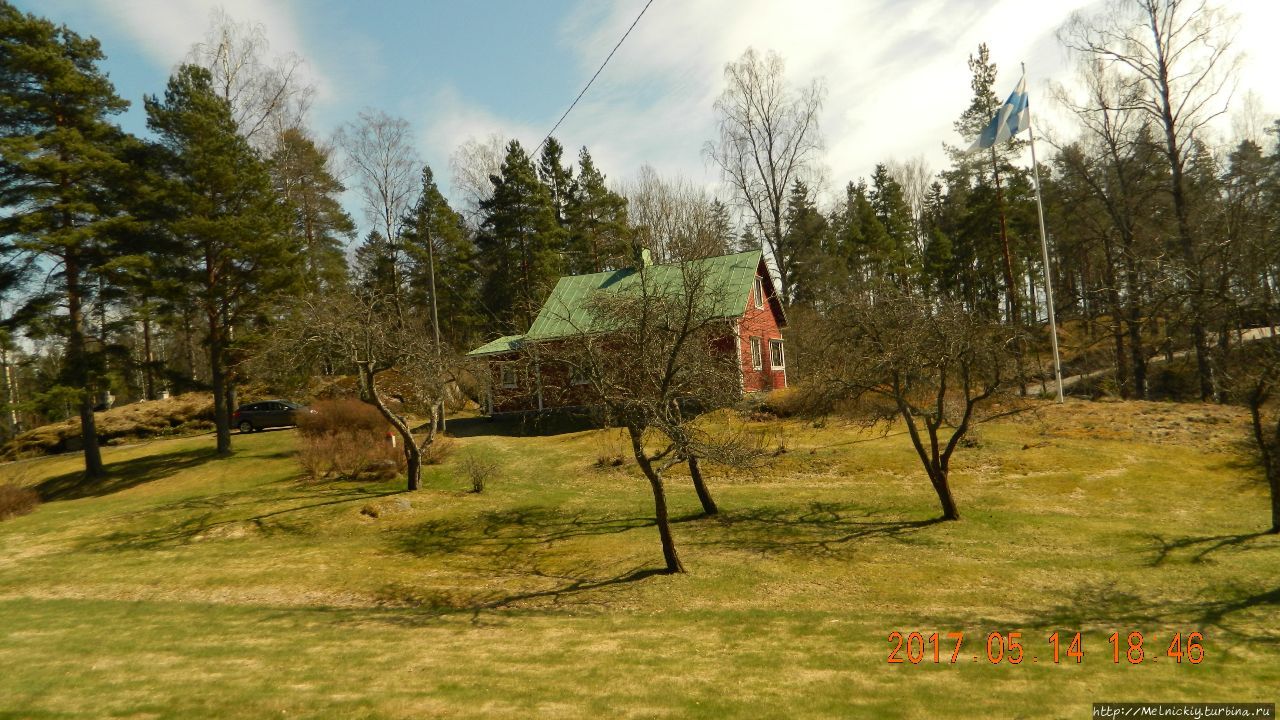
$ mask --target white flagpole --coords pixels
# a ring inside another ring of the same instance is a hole
[[[1064,403],[1063,385],[1052,287],[1050,263],[1047,245],[1041,190],[1041,184],[1038,172],[1038,165],[1036,161],[1034,131],[1030,119],[1029,100],[1028,102],[1028,126],[1037,204],[1044,273],[1044,279],[1049,322],[1051,327],[1051,336],[1058,403]],[[1022,67],[1025,78],[1025,62]]]

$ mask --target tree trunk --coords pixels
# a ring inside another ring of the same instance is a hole
[[[714,515],[718,514],[718,508],[705,483],[702,475],[698,458],[694,455],[689,455],[687,462],[694,487],[703,509],[704,515]]]
[[[144,370],[143,395],[146,400],[154,400],[156,396],[154,386],[154,359],[152,347],[152,339],[149,306],[144,306],[143,323],[143,338],[144,342],[143,365]]]
[[[948,472],[932,468],[929,474],[931,483],[938,497],[943,510],[943,520],[959,520],[960,516],[949,485]]]
[[[70,326],[68,335],[67,360],[71,374],[80,395],[79,412],[86,477],[92,479],[104,477],[105,471],[98,442],[94,412],[94,390],[89,381],[83,324],[82,297],[79,260],[74,254],[68,253],[64,258],[64,269],[68,310],[68,322]]]
[[[1014,284],[1011,254],[1007,234],[1007,228],[1002,189],[996,152],[994,146],[991,149],[992,164],[999,220],[1000,237],[1002,252],[1002,267],[1005,285],[1008,323],[1015,327],[1021,327],[1021,320],[1018,299],[1018,286]],[[1026,375],[1024,365],[1024,353],[1020,335],[1013,344],[1013,351],[1021,396],[1027,395]]]
[[[216,442],[216,451],[219,456],[228,456],[232,453],[230,430],[230,420],[222,357],[223,351],[223,343],[217,313],[213,312],[209,315],[210,331],[209,336],[210,382],[214,403]]]
[[[667,573],[684,573],[685,570],[678,556],[670,526],[664,488],[662,478],[655,470],[645,452],[642,441],[642,431],[632,426],[629,431],[631,437],[634,456],[643,473],[649,481],[654,498],[656,523],[659,530]]]
[[[376,390],[376,372],[367,363],[359,366],[360,391],[364,401],[374,406],[388,423],[393,427],[399,436],[406,460],[406,470],[407,490],[414,491],[420,489],[421,467],[421,450],[413,438],[411,429],[403,418],[393,413],[383,402]],[[428,439],[434,439],[434,432]],[[424,447],[431,443],[426,441]]]

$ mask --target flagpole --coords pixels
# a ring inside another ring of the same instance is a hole
[[[1039,225],[1044,273],[1044,279],[1049,322],[1051,327],[1051,336],[1058,403],[1064,403],[1063,384],[1055,315],[1054,299],[1051,281],[1051,271],[1047,243],[1040,181],[1035,151],[1035,141],[1033,125],[1031,121],[1028,100],[1028,125]],[[1025,78],[1025,62],[1022,67]]]

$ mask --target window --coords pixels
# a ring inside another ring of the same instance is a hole
[[[516,368],[511,365],[503,365],[501,368],[501,383],[503,388],[514,388],[518,387],[518,382]]]
[[[771,365],[771,369],[781,369],[785,367],[784,358],[783,341],[780,339],[771,339],[769,342],[770,347]]]
[[[576,386],[585,385],[589,383],[589,378],[584,368],[574,366],[570,368],[570,384]]]
[[[753,369],[758,370],[762,369],[762,339],[754,336],[750,338],[751,359]]]
[[[755,307],[761,309],[764,305],[764,291],[763,278],[756,274],[754,281],[754,285],[753,292]]]

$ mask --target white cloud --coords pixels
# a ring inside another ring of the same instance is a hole
[[[94,8],[102,18],[133,39],[145,55],[162,67],[175,66],[185,58],[193,45],[204,39],[214,9],[221,7],[233,20],[262,25],[272,55],[294,54],[306,61],[305,78],[314,85],[319,102],[332,101],[337,93],[334,86],[306,42],[298,23],[298,9],[292,0],[165,0],[159,3],[152,0],[96,0]]]
[[[714,186],[719,178],[703,161],[702,144],[714,134],[713,100],[722,88],[722,68],[749,46],[777,51],[786,59],[788,76],[797,84],[824,77],[829,91],[821,122],[827,141],[826,161],[834,185],[871,173],[874,163],[923,155],[936,171],[945,165],[942,143],[963,144],[951,125],[970,101],[968,57],[984,41],[1001,72],[995,90],[1002,99],[1014,86],[1024,60],[1038,124],[1045,129],[1067,122],[1048,94],[1048,84],[1071,75],[1070,61],[1054,35],[1075,9],[1097,9],[1098,3],[1085,0],[1029,4],[1021,0],[977,4],[963,0],[933,0],[909,5],[893,0],[853,3],[840,0],[706,0],[696,3],[654,3],[589,92],[556,134],[570,149],[587,144],[601,167],[618,181],[630,177],[644,164]],[[573,47],[579,57],[578,77],[589,78],[644,4],[644,0],[619,0],[606,7],[585,0],[564,20],[560,41]],[[1265,109],[1275,112],[1280,97],[1264,75],[1280,64],[1280,54],[1266,33],[1276,25],[1278,11],[1266,0],[1242,0],[1231,5],[1243,16],[1238,47],[1249,55],[1239,87],[1261,92]],[[485,113],[483,125],[537,143],[538,130],[510,126],[494,113]],[[457,111],[467,118],[475,114],[462,97],[454,95]]]

